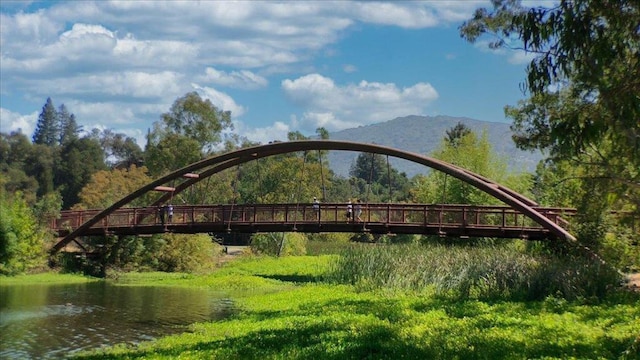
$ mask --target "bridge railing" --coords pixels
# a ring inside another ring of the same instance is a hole
[[[120,208],[91,227],[96,228],[139,227],[144,226],[192,224],[251,224],[270,223],[274,224],[319,223],[347,223],[347,205],[343,203],[325,203],[320,205],[317,211],[312,203],[291,204],[232,204],[210,205],[173,205],[173,217],[170,220],[165,207]],[[484,228],[540,228],[542,227],[521,213],[507,206],[490,206],[447,204],[392,204],[376,203],[360,205],[362,210],[360,217],[363,223],[402,224],[420,226],[448,226]],[[52,221],[51,228],[57,232],[71,231],[98,214],[101,210],[79,210],[77,211],[63,211],[60,218]],[[569,224],[565,217],[575,215],[574,209],[540,207],[535,209],[560,226],[567,227]],[[353,214],[357,216],[357,205],[352,203]]]

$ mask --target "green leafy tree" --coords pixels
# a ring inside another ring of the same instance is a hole
[[[493,150],[484,131],[480,138],[473,132],[469,132],[453,144],[448,137],[444,138],[439,148],[435,150],[431,156],[438,159],[454,164],[486,177],[504,185],[524,195],[528,195],[531,184],[531,177],[527,174],[510,174],[507,170],[506,160],[499,157]],[[501,204],[499,200],[467,183],[437,171],[433,171],[427,176],[416,176],[411,191],[414,202],[425,203],[482,204],[480,205]]]
[[[40,197],[48,193],[55,191],[54,174],[54,170],[58,161],[58,149],[47,145],[39,144],[34,144],[29,151],[27,160],[24,167],[26,174],[36,179],[38,183],[37,197]]]
[[[168,113],[164,113],[161,117],[164,127],[167,132],[180,135],[196,140],[202,149],[206,151],[210,150],[222,141],[221,135],[224,130],[233,129],[230,112],[217,109],[208,99],[202,99],[197,92],[190,92],[175,101]]]
[[[147,143],[145,151],[145,163],[154,177],[179,168],[201,159],[211,153],[217,146],[224,145],[223,131],[233,129],[230,112],[217,109],[209,100],[204,100],[195,92],[191,92],[180,98],[176,99],[168,113],[162,114],[160,122],[154,123],[153,130],[149,131],[147,138]]]
[[[458,122],[453,128],[446,131],[446,139],[449,144],[454,147],[458,146],[461,139],[468,135],[473,131],[461,122]]]
[[[79,194],[80,202],[73,208],[80,209],[103,209],[111,205],[120,199],[152,181],[152,179],[148,176],[146,167],[138,167],[134,165],[127,169],[100,170],[92,174],[90,181],[85,185]],[[134,201],[131,205],[136,206],[145,206],[151,198],[143,198]]]
[[[127,168],[133,165],[140,166],[143,162],[144,153],[134,138],[130,137],[123,133],[116,133],[109,129],[100,130],[94,129],[90,135],[90,137],[99,141],[105,155],[105,160],[110,167]]]
[[[60,189],[63,200],[63,208],[67,209],[79,202],[79,193],[91,179],[91,176],[96,172],[106,168],[104,161],[104,154],[102,149],[97,141],[88,137],[84,137],[76,140],[72,140],[61,148],[60,163],[56,170],[56,188]]]
[[[551,161],[547,160],[538,164],[533,181],[533,193],[537,202],[544,206],[549,206],[575,208],[578,204],[579,199],[584,198],[584,196],[581,179],[583,169],[578,167],[573,166],[570,162],[564,161]]]
[[[325,140],[329,139],[329,132],[326,128],[322,127],[320,127],[316,129],[316,133],[319,138],[323,140]]]
[[[552,7],[524,7],[517,1],[494,1],[492,9],[478,9],[474,16],[461,27],[462,36],[473,43],[485,35],[494,36],[496,40],[490,45],[495,48],[509,47],[522,49],[535,56],[527,68],[525,85],[529,98],[514,106],[506,107],[506,114],[514,119],[513,127],[516,144],[523,149],[542,149],[547,151],[555,161],[569,161],[575,166],[583,167],[582,175],[584,212],[592,212],[596,219],[603,216],[592,211],[609,198],[615,197],[630,205],[637,214],[640,210],[640,115],[640,34],[637,27],[640,22],[640,3],[635,0],[604,1],[592,0],[562,0]]]
[[[187,235],[179,234],[164,234],[163,237],[165,244],[157,254],[158,258],[158,270],[172,272],[187,272],[187,273],[211,271],[216,266],[218,257],[222,255],[221,247],[213,242],[210,236],[206,234]]]
[[[53,192],[45,195],[37,201],[33,207],[33,213],[36,219],[39,226],[43,228],[48,228],[51,223],[53,219],[59,218],[62,207],[62,196],[57,192]]]
[[[19,191],[23,193],[26,200],[30,204],[34,203],[38,187],[38,182],[34,176],[27,174],[27,166],[33,145],[26,136],[20,132],[13,132],[9,134],[0,133],[0,173],[4,177],[3,187],[7,194],[12,194]]]
[[[23,198],[21,193],[16,194],[10,198],[3,192],[0,197],[0,274],[5,275],[13,275],[22,273],[46,265],[46,255],[44,247],[45,234],[39,227],[32,211]]]
[[[290,232],[286,233],[261,233],[252,236],[250,246],[253,252],[264,255],[275,256],[293,256],[306,255],[306,247],[308,240],[305,234]]]
[[[182,135],[171,133],[164,135],[153,144],[147,144],[145,152],[145,164],[149,169],[152,176],[157,177],[195,162],[202,159],[204,156],[200,145],[196,140]]]
[[[237,173],[235,169],[237,185],[231,185],[237,192],[237,201],[249,203],[310,203],[314,197],[318,197],[322,192],[322,181],[321,176],[325,177],[324,184],[330,184],[329,175],[326,171],[321,172],[320,164],[311,162],[302,154],[285,154],[260,159],[243,165]]]
[[[351,167],[350,172],[349,187],[351,191],[350,197],[355,197],[370,202],[393,201],[405,201],[408,197],[410,183],[405,173],[401,173],[396,169],[387,163],[387,158],[380,154],[360,153]]]

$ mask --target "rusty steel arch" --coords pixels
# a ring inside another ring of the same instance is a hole
[[[261,158],[277,155],[302,151],[323,150],[354,151],[381,154],[403,159],[420,164],[445,173],[469,184],[485,192],[524,214],[547,230],[557,238],[575,242],[576,238],[567,231],[534,209],[538,204],[532,200],[498,183],[458,166],[423,155],[376,144],[360,143],[347,141],[327,140],[300,140],[298,141],[278,142],[246,148],[211,157],[194,163],[168,174],[151,182],[119,200],[109,207],[100,212],[74,230],[52,247],[51,251],[53,255],[89,228],[118,209],[157,187],[183,177],[188,174],[200,171],[198,178],[188,178],[174,189],[177,193],[214,174],[237,165]],[[160,204],[168,199],[169,195],[165,194],[156,201],[154,205]]]

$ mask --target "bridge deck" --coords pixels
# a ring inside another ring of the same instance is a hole
[[[310,204],[177,205],[173,207],[173,216],[163,224],[159,207],[121,208],[86,230],[83,235],[135,235],[167,232],[184,233],[220,233],[224,232],[247,233],[293,231],[316,233],[321,232],[356,232],[412,234],[429,234],[434,235],[542,239],[553,237],[549,231],[517,211],[507,206],[489,206],[422,204],[362,204],[361,221],[347,221],[345,203],[321,204],[319,212]],[[84,210],[80,211],[62,211],[61,218],[53,221],[51,228],[61,237],[66,235],[97,214],[101,210]],[[567,226],[567,222],[560,216],[573,214],[572,209],[552,208],[536,208],[541,214],[562,226]]]

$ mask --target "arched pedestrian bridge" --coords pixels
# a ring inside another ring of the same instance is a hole
[[[63,211],[60,218],[53,221],[51,227],[61,239],[50,251],[54,254],[78,237],[94,235],[139,235],[165,232],[184,233],[219,233],[223,232],[244,233],[293,231],[306,232],[368,232],[373,233],[424,234],[463,237],[491,237],[541,239],[556,239],[574,242],[575,238],[565,229],[567,222],[562,216],[573,215],[575,211],[571,209],[541,207],[533,201],[502,185],[460,167],[423,155],[378,145],[335,140],[304,140],[300,141],[278,142],[233,151],[197,162],[155,180],[121,199],[104,210]],[[241,164],[271,156],[297,152],[323,151],[326,150],[351,151],[385,155],[411,161],[445,173],[477,188],[504,202],[503,206],[485,205],[361,203],[362,213],[360,221],[346,221],[346,203],[323,203],[316,207],[312,203],[257,204],[174,205],[172,218],[163,218],[165,204],[174,196],[217,173]],[[166,191],[157,200],[143,207],[129,207],[130,202],[156,190]]]

